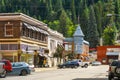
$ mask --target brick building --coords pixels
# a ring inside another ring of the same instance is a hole
[[[40,58],[36,56],[39,54],[45,54],[46,50],[48,53],[48,34],[49,36],[47,25],[44,23],[33,18],[21,13],[0,13],[0,56],[1,56],[0,58],[7,59],[8,59],[13,62],[20,61],[24,61],[29,63],[32,64],[32,63],[37,64],[39,60],[38,59]]]
[[[100,46],[98,47],[97,48],[97,60],[103,63],[104,64],[109,64],[111,61],[116,60],[119,58],[120,52],[120,46]]]

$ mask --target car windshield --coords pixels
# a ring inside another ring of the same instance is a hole
[[[99,61],[95,61],[92,63],[101,63]]]
[[[111,65],[112,66],[116,66],[120,65],[120,61],[113,61]]]

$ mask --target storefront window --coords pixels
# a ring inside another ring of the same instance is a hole
[[[1,50],[8,50],[8,44],[1,44]]]

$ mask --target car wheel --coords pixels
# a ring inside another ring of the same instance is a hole
[[[27,71],[26,70],[22,70],[20,75],[24,76],[27,75]]]
[[[66,68],[64,65],[63,68]]]
[[[115,71],[116,73],[116,74],[120,75],[120,67],[116,67]]]
[[[5,78],[7,73],[6,69],[1,75],[0,73],[0,76],[1,78]]]
[[[88,64],[85,64],[84,67],[87,68],[88,66]]]
[[[112,80],[114,77],[112,75],[108,75],[108,80]]]
[[[75,65],[74,68],[76,69],[78,66]]]

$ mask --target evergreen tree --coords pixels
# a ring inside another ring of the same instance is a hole
[[[81,28],[85,36],[84,38],[86,39],[87,33],[89,31],[86,30],[88,26],[89,14],[89,10],[87,6],[87,4],[85,8],[86,9],[84,9],[80,18],[80,20]]]
[[[99,44],[99,34],[97,30],[97,26],[96,22],[95,13],[93,7],[94,6],[90,6],[89,20],[88,24],[87,33],[87,41],[89,41],[91,49],[92,48],[94,48],[98,46]]]
[[[102,25],[103,19],[103,17],[101,17],[102,15],[103,10],[102,3],[100,0],[95,6],[94,4],[95,13],[97,25],[98,33],[99,31],[99,37],[101,37],[102,36],[103,28],[104,25]]]
[[[120,30],[120,1],[119,0],[115,0],[115,10],[114,11],[116,16],[115,17],[115,24],[117,29]]]
[[[73,30],[70,28],[72,26],[73,29],[72,22],[71,21],[64,10],[63,9],[60,16],[60,20],[59,18],[60,22],[59,32],[61,32],[65,37],[69,37],[68,36],[67,34],[70,34],[74,32],[70,31],[69,32],[71,33],[68,33],[68,29],[69,30]]]
[[[76,13],[74,0],[72,0],[71,5],[72,17],[73,23],[77,23],[76,18]]]

